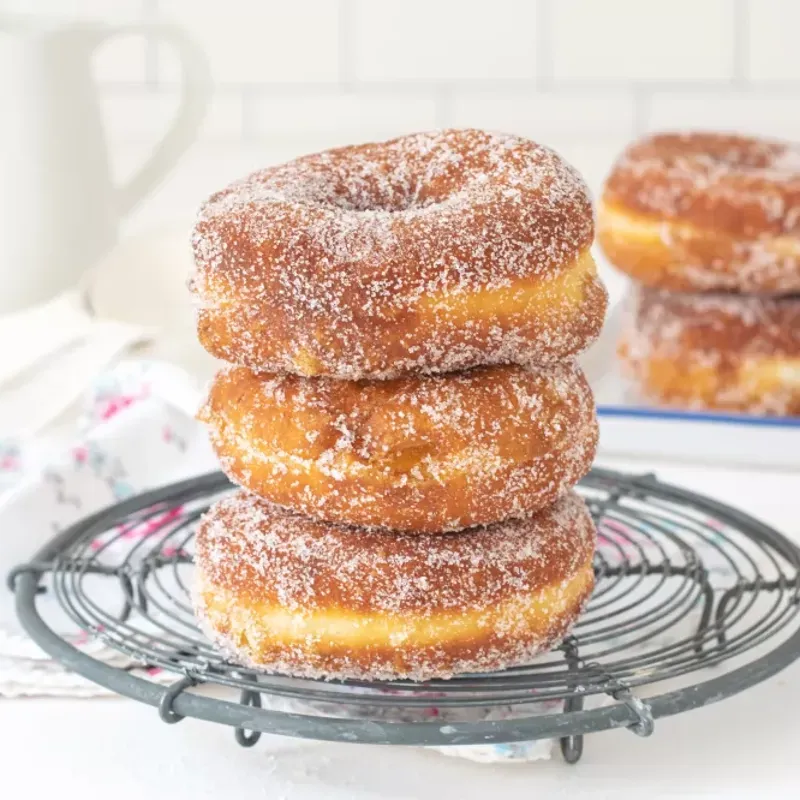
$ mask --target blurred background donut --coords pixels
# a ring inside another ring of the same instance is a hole
[[[659,134],[641,139],[627,148],[612,168],[604,189],[598,212],[598,240],[609,260],[640,283],[655,287],[686,291],[732,291],[769,294],[800,292],[800,146],[768,139],[704,132],[679,134]]]
[[[626,311],[620,350],[625,371],[638,395],[646,402],[680,407],[715,409],[769,415],[800,416],[800,297],[775,298],[727,295],[686,295],[642,288],[632,292]]]

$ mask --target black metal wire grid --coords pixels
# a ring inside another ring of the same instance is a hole
[[[652,732],[654,719],[722,699],[779,671],[800,655],[800,551],[776,531],[735,510],[646,476],[629,476],[596,469],[577,487],[588,503],[599,529],[595,590],[587,609],[565,642],[530,666],[421,684],[410,682],[316,682],[257,672],[231,663],[196,629],[190,598],[194,525],[212,500],[231,487],[219,472],[145,494],[100,513],[67,530],[11,575],[21,622],[43,649],[76,671],[113,690],[159,707],[161,718],[170,723],[189,715],[235,726],[239,744],[253,745],[262,731],[329,740],[428,745],[495,743],[559,736],[566,760],[578,761],[584,733],[625,725],[643,736]],[[180,678],[168,689],[91,658],[60,638],[39,612],[36,595],[46,586],[75,625],[141,664],[173,672]],[[238,702],[211,698],[191,688],[214,684],[238,692]],[[446,712],[466,713],[464,719],[447,724],[426,714],[432,705]],[[469,719],[469,709],[503,709],[503,715],[481,714]]]

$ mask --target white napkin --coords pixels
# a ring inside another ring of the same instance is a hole
[[[0,340],[8,344],[0,354],[0,439],[11,437],[30,439],[60,418],[84,393],[94,377],[122,354],[134,346],[150,340],[151,331],[141,325],[99,318],[89,312],[81,292],[73,291],[65,293],[42,305],[19,313],[0,317]]]

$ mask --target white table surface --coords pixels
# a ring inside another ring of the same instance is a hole
[[[416,749],[312,743],[266,736],[251,750],[235,745],[232,730],[194,720],[167,727],[153,709],[124,700],[0,700],[0,797],[137,800],[236,797],[300,800],[389,799],[553,798],[718,797],[727,800],[798,797],[797,761],[800,750],[800,663],[769,681],[727,701],[672,718],[657,721],[654,736],[643,740],[626,731],[603,732],[587,738],[584,757],[578,766],[568,766],[559,759],[531,764],[479,765]],[[698,467],[606,462],[610,466],[656,472],[665,480],[684,485],[737,505],[769,522],[800,542],[800,474],[713,470]]]

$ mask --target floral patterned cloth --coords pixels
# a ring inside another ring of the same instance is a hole
[[[146,489],[209,471],[217,467],[203,428],[193,419],[200,397],[200,388],[181,369],[159,362],[125,361],[97,379],[87,396],[76,429],[39,441],[0,440],[0,571],[4,576],[12,567],[31,559],[36,550],[60,530],[97,510]],[[53,694],[84,695],[103,694],[104,690],[62,670],[24,637],[13,610],[13,596],[2,587],[0,594],[0,695]],[[120,664],[121,656],[79,634],[72,642],[96,656]]]

